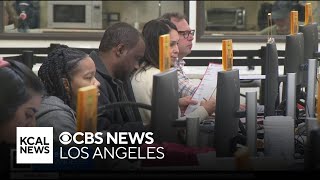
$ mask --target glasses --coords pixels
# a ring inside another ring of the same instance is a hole
[[[178,33],[184,37],[186,40],[188,38],[190,34],[193,36],[194,36],[195,32],[195,30],[188,30],[186,31],[178,31]]]

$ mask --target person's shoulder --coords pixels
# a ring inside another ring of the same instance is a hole
[[[65,104],[63,100],[55,96],[45,96],[43,99],[41,104],[53,106],[56,106],[61,107],[61,105],[64,109],[64,107],[69,109],[70,108],[69,106]]]
[[[47,96],[45,97],[44,97],[39,109],[37,113],[36,114],[37,118],[40,118],[44,116],[49,116],[53,115],[57,116],[60,114],[69,113],[67,114],[72,114],[73,111],[72,108],[65,104],[64,103],[61,99],[55,96]]]
[[[45,101],[47,102],[42,103],[40,107],[38,112],[36,114],[36,120],[37,126],[44,127],[54,127],[58,126],[62,121],[64,125],[66,123],[70,121],[74,122],[75,120],[75,114],[74,110],[67,105],[63,104],[63,100],[59,101],[59,98],[53,96],[49,96]]]
[[[132,77],[132,82],[137,81],[142,81],[146,79],[150,79],[150,77],[153,78],[153,75],[160,73],[160,70],[158,68],[152,67],[150,67],[145,70],[140,70],[136,71],[136,72]]]
[[[161,72],[160,71],[158,68],[152,67],[148,69],[145,71],[145,72],[147,76],[152,76],[157,74]]]
[[[152,67],[150,71],[154,73],[160,73],[160,69],[153,67],[153,69]]]

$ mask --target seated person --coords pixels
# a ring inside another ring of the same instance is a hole
[[[140,32],[132,26],[123,22],[119,22],[108,27],[104,33],[100,43],[98,51],[91,52],[90,55],[97,67],[96,78],[101,83],[100,90],[100,94],[98,101],[99,107],[117,102],[135,102],[134,96],[130,80],[130,76],[140,60],[144,55],[145,49],[145,42]],[[125,131],[130,132],[144,132],[145,130],[137,107],[127,106],[120,106],[119,108],[109,109],[103,108],[99,108],[98,115],[97,130],[99,131],[106,130],[112,133],[115,132]]]
[[[0,82],[2,85],[0,89],[0,157],[1,161],[0,166],[0,174],[4,173],[4,175],[9,177],[9,172],[12,172],[10,168],[10,162],[11,158],[10,153],[11,149],[15,149],[16,145],[16,127],[32,127],[36,125],[36,121],[35,114],[38,110],[44,93],[44,89],[43,85],[39,79],[32,71],[32,70],[23,64],[17,61],[4,61],[0,56]]]
[[[44,92],[43,84],[41,83],[39,79],[32,71],[32,70],[23,64],[17,61],[5,61],[0,58],[0,82],[6,86],[0,87],[0,115],[0,142],[5,142],[11,144],[15,144],[16,140],[16,127],[27,127],[36,125],[36,121],[35,115],[39,108]]]
[[[260,32],[258,33],[261,35],[267,35],[271,32],[272,35],[286,35],[290,34],[290,13],[293,8],[293,2],[291,1],[275,1],[272,7],[271,17],[274,23],[275,24],[271,26],[264,29]]]
[[[191,53],[192,45],[194,38],[195,32],[196,31],[191,29],[187,20],[187,17],[183,14],[181,14],[177,12],[170,12],[168,13],[162,14],[161,19],[165,19],[169,20],[176,26],[179,36],[179,42],[178,46],[179,50],[178,58],[173,60],[175,68],[177,69],[178,83],[178,88],[180,97],[190,96],[194,94],[198,86],[198,84],[194,84],[188,77],[185,72],[183,68],[185,64],[184,58]]]
[[[50,52],[47,59],[45,59],[39,70],[38,75],[44,84],[48,95],[44,98],[39,110],[36,115],[37,121],[37,126],[46,127],[54,127],[54,141],[59,143],[59,134],[66,131],[72,134],[76,132],[77,126],[75,115],[76,107],[77,93],[79,88],[91,85],[99,87],[100,83],[95,78],[96,67],[92,59],[85,53],[76,49],[69,48],[66,46],[61,46]]]
[[[172,62],[178,57],[179,51],[178,45],[179,39],[179,35],[176,27],[171,21],[163,19],[157,20],[152,20],[146,23],[142,31],[143,36],[146,42],[146,46],[148,47],[145,52],[145,55],[140,62],[140,68],[136,71],[131,80],[133,89],[137,102],[139,102],[147,104],[151,104],[153,81],[153,75],[160,73],[159,66],[159,35],[170,34],[170,51]],[[191,116],[200,117],[200,121],[204,119],[214,112],[215,108],[215,103],[214,98],[206,102],[202,102],[202,106],[201,106],[194,112],[189,115]],[[184,111],[189,104],[196,104],[198,103],[191,100],[191,96],[187,96],[179,99],[179,105],[181,110]],[[140,110],[144,126],[149,126],[151,122],[151,112],[147,110],[141,109]]]
[[[95,64],[91,57],[87,54],[79,50],[63,46],[55,49],[48,54],[48,58],[44,61],[39,70],[39,76],[44,83],[48,94],[44,99],[37,115],[37,126],[45,126],[54,128],[54,142],[59,142],[59,136],[62,132],[66,131],[72,134],[77,131],[76,112],[76,107],[77,93],[79,88],[92,85],[100,87],[100,82],[95,77],[97,72]],[[90,159],[82,159],[80,163],[83,164],[88,165],[89,168],[106,169],[110,170],[114,168],[124,168],[128,165],[131,165],[130,162],[116,159]],[[63,167],[69,166],[66,168],[79,168],[77,164],[73,163],[73,161],[68,162],[63,161],[62,164],[67,164]],[[102,130],[97,130],[103,133],[103,139],[107,133]],[[110,148],[114,145],[101,145],[104,147]],[[60,159],[55,159],[59,164]],[[100,91],[98,91],[98,95],[100,95]],[[90,155],[93,152],[89,152]]]

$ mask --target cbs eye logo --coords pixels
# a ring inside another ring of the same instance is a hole
[[[61,144],[66,145],[68,145],[72,140],[72,135],[68,132],[62,132],[59,136],[59,140]]]

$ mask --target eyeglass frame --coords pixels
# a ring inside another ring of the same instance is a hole
[[[178,31],[178,34],[183,36],[185,39],[189,38],[189,37],[191,33],[193,37],[195,33],[195,30],[187,30],[185,31]]]

